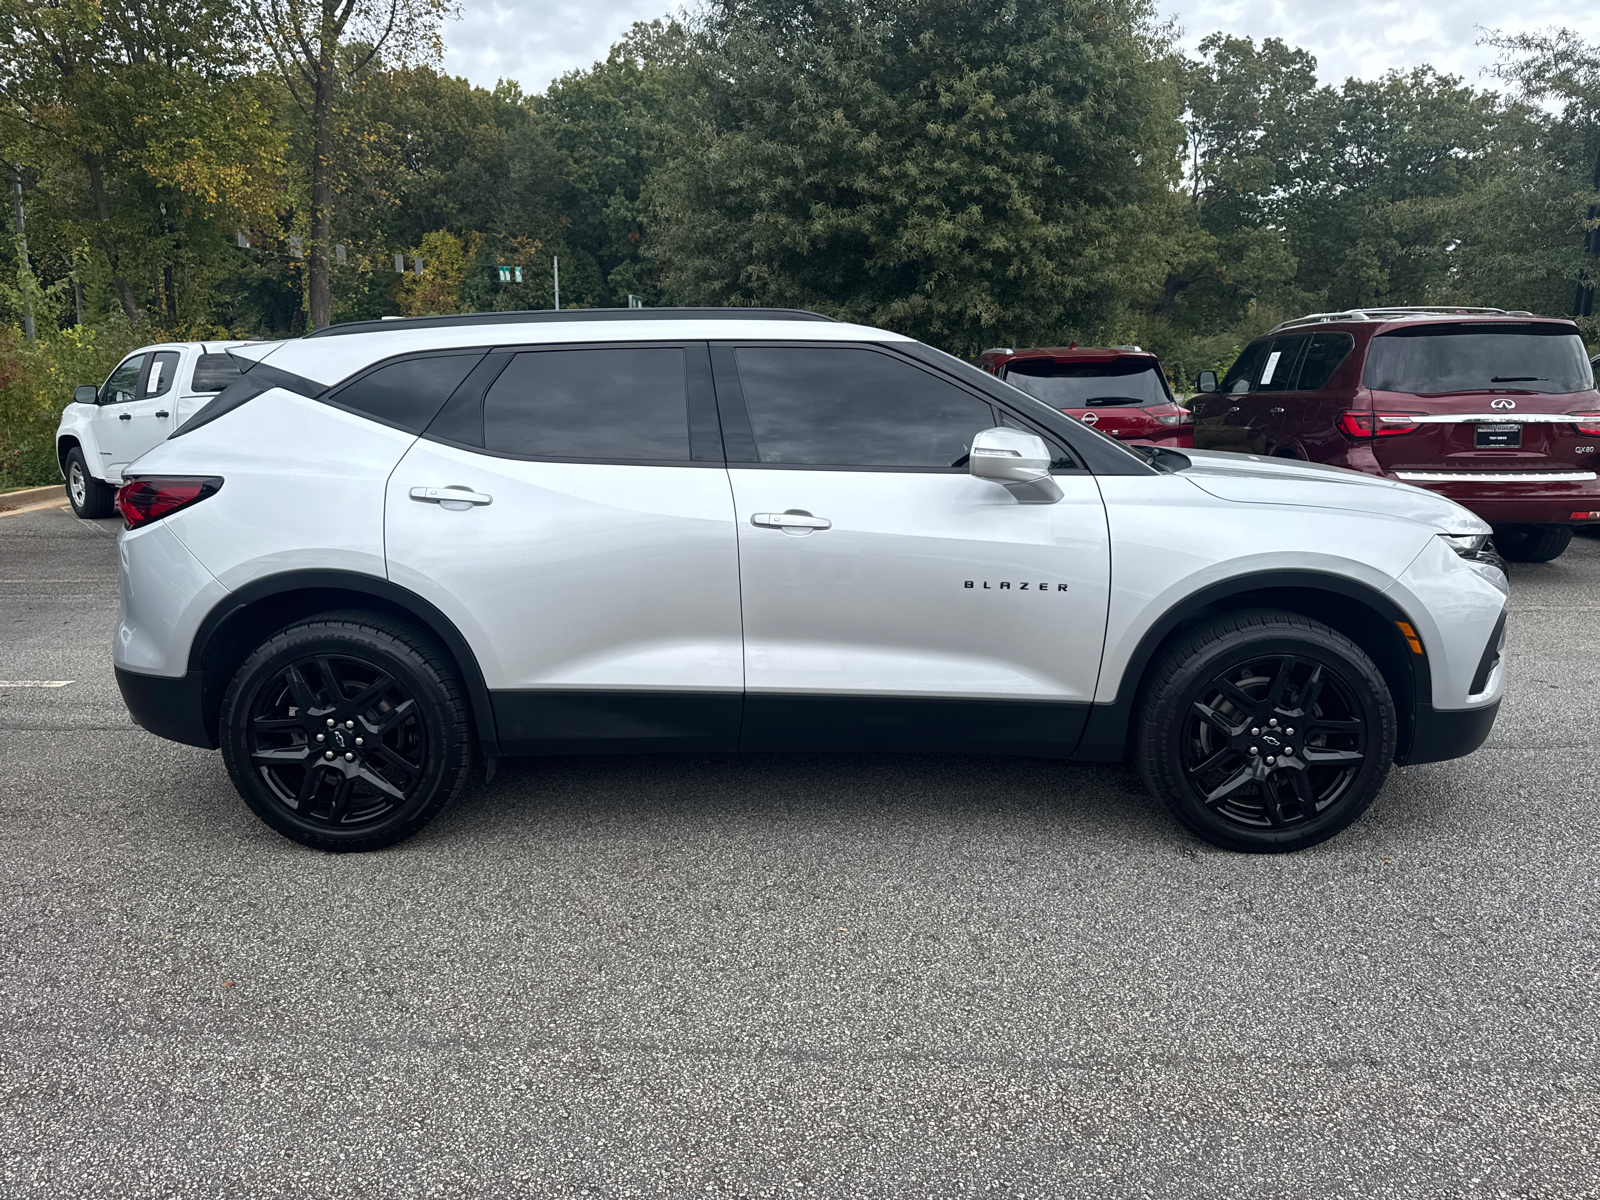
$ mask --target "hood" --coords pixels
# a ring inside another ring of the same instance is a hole
[[[1348,510],[1407,519],[1442,533],[1459,534],[1490,533],[1489,525],[1469,510],[1437,493],[1388,479],[1323,464],[1218,451],[1183,450],[1193,464],[1179,474],[1212,496],[1232,502]]]

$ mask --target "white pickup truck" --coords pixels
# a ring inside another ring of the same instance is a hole
[[[74,512],[83,519],[111,516],[116,488],[123,482],[123,469],[171,434],[179,425],[237,377],[239,364],[227,354],[230,349],[252,343],[240,341],[208,341],[158,344],[144,347],[124,358],[101,387],[79,385],[63,413],[56,436],[58,460]]]

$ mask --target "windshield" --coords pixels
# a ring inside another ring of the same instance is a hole
[[[1032,396],[1058,409],[1116,406],[1142,406],[1171,401],[1163,376],[1154,360],[1142,358],[1094,362],[1066,362],[1030,359],[1014,361],[1006,366],[1005,381]]]
[[[1542,324],[1476,323],[1457,325],[1433,325],[1394,331],[1374,338],[1368,350],[1363,383],[1373,390],[1428,394],[1474,391],[1521,391],[1552,394],[1580,392],[1594,388],[1594,376],[1578,333],[1569,327]]]

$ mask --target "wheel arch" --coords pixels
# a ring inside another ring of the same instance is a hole
[[[66,466],[67,458],[71,450],[75,448],[80,449],[84,454],[86,468],[89,467],[88,456],[89,452],[85,447],[82,438],[76,433],[61,433],[57,435],[56,445],[58,466],[64,480],[66,476]]]
[[[1292,612],[1317,620],[1348,636],[1370,656],[1383,675],[1395,703],[1399,722],[1396,761],[1404,763],[1413,743],[1416,708],[1431,703],[1431,679],[1426,658],[1411,653],[1395,622],[1411,620],[1399,606],[1375,589],[1346,577],[1314,571],[1287,570],[1262,572],[1209,585],[1179,600],[1146,629],[1120,677],[1115,701],[1094,706],[1075,757],[1092,761],[1122,761],[1133,742],[1132,724],[1140,706],[1151,665],[1181,636],[1204,620],[1242,609],[1269,608]]]
[[[200,701],[207,734],[215,747],[219,742],[220,708],[223,694],[237,666],[268,636],[292,623],[318,613],[346,609],[361,609],[392,615],[418,626],[433,637],[454,662],[469,696],[479,748],[489,758],[500,754],[489,691],[475,653],[451,620],[429,601],[383,578],[348,571],[317,569],[286,572],[255,580],[232,593],[212,609],[202,621],[190,648],[188,674],[200,680]]]

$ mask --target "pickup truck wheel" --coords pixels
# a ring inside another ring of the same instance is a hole
[[[220,718],[223,758],[234,784],[252,811],[279,833],[306,846],[329,851],[368,851],[397,843],[422,829],[465,786],[472,754],[470,707],[454,666],[432,641],[410,626],[375,614],[346,612],[308,618],[273,635],[241,664],[224,694]]]
[[[1394,704],[1381,673],[1354,641],[1298,613],[1253,610],[1224,616],[1189,632],[1167,653],[1152,676],[1143,700],[1137,746],[1139,770],[1146,784],[1182,824],[1208,842],[1229,850],[1283,853],[1323,842],[1353,822],[1368,808],[1384,782],[1395,753],[1398,725]]]
[[[68,452],[65,467],[66,493],[75,515],[83,519],[96,519],[112,516],[114,509],[115,488],[89,474],[81,448],[75,447]]]
[[[1494,544],[1500,555],[1508,561],[1528,563],[1553,561],[1566,551],[1571,541],[1573,530],[1569,525],[1513,525],[1496,527],[1494,531]]]

